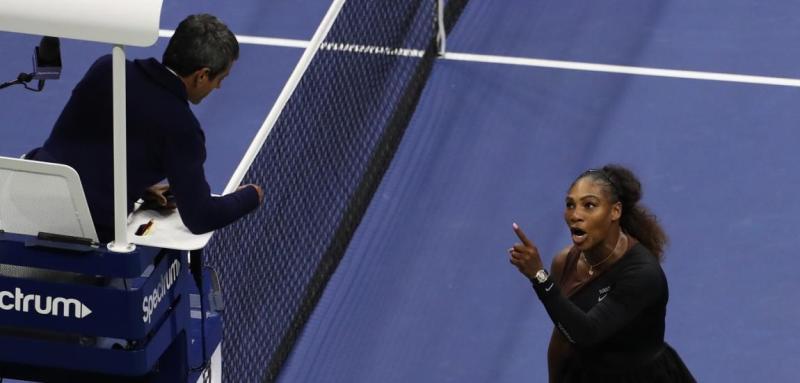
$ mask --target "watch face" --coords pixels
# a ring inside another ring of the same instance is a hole
[[[547,272],[544,270],[539,270],[535,275],[537,282],[542,283],[543,283],[547,280],[548,276]]]

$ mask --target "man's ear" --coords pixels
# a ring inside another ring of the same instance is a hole
[[[194,86],[198,86],[204,81],[209,81],[210,69],[206,67],[205,67],[195,71],[195,72],[191,74],[191,82],[192,82]]]
[[[198,79],[201,80],[206,81],[210,81],[210,68],[206,67],[205,67],[198,70]]]

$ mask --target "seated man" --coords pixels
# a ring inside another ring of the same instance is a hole
[[[226,25],[210,14],[191,15],[181,22],[170,40],[160,63],[154,58],[126,62],[128,212],[132,211],[134,202],[150,193],[163,193],[165,189],[153,189],[154,185],[166,178],[185,226],[192,232],[198,234],[221,228],[255,209],[263,200],[263,191],[258,185],[243,185],[236,192],[220,197],[211,196],[203,166],[206,156],[204,133],[188,103],[198,104],[213,90],[219,88],[238,56],[239,48],[236,38]],[[28,153],[30,159],[68,164],[80,175],[99,239],[103,242],[113,241],[113,157],[112,64],[111,55],[98,58],[77,85],[43,147]],[[167,200],[157,194],[162,206]]]

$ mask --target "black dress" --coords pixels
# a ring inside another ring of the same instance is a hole
[[[569,298],[565,297],[557,283],[551,280],[541,284],[534,283],[534,289],[542,302],[555,325],[572,345],[575,352],[566,362],[562,382],[696,382],[677,354],[664,340],[664,322],[668,297],[667,280],[657,260],[643,245],[636,243],[609,269],[583,286]],[[579,254],[573,250],[568,254],[565,269],[574,268]]]

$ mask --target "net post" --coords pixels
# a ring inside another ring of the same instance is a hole
[[[446,52],[446,37],[447,35],[444,18],[445,8],[444,0],[438,0],[437,12],[438,30],[436,41],[437,41],[438,51],[438,56],[444,56]]]
[[[262,125],[225,188],[222,194],[228,194],[233,192],[237,189],[271,131],[282,111],[319,48],[326,37],[346,1],[342,0],[335,0],[331,5],[286,83]]]

